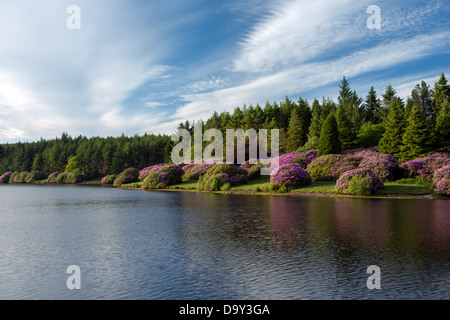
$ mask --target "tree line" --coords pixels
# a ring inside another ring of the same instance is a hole
[[[433,88],[424,81],[417,84],[405,101],[399,97],[391,84],[386,87],[385,91],[380,95],[371,87],[365,98],[359,96],[350,86],[348,81],[344,76],[339,86],[339,94],[336,102],[329,98],[316,99],[311,103],[300,97],[297,102],[287,98],[280,103],[268,102],[264,105],[236,107],[233,112],[215,112],[206,121],[198,120],[181,122],[177,129],[186,129],[192,132],[197,121],[202,123],[203,130],[218,129],[225,135],[226,129],[280,129],[280,152],[291,152],[299,149],[308,150],[317,149],[324,144],[335,144],[332,150],[344,150],[377,146],[380,152],[393,155],[404,161],[419,157],[433,151],[450,151],[450,115],[449,110],[450,88],[443,72]],[[336,131],[329,127],[323,128],[328,117],[333,118],[336,123]]]
[[[390,84],[380,96],[372,86],[364,99],[350,88],[348,80],[344,77],[340,83],[337,103],[329,98],[315,99],[311,104],[301,97],[295,102],[286,97],[285,101],[269,103],[263,105],[236,107],[233,112],[214,112],[206,121],[198,120],[181,122],[176,129],[186,129],[192,132],[196,121],[201,121],[203,130],[218,129],[225,135],[227,129],[270,129],[280,129],[280,153],[298,150],[326,149],[337,153],[341,150],[378,146],[380,152],[394,155],[404,161],[413,159],[433,151],[441,151],[450,152],[450,88],[443,72],[432,88],[423,81],[415,86],[406,101],[398,97],[396,91]],[[33,142],[0,145],[0,173],[9,171],[28,172],[41,171],[45,173],[81,171],[91,178],[119,173],[130,167],[141,168],[160,163],[169,163],[171,158],[171,150],[176,143],[167,135],[145,134],[141,136],[125,137],[72,137],[64,132],[61,137]],[[268,139],[270,145],[270,133]]]
[[[127,168],[132,167],[141,168],[166,161],[164,151],[170,140],[170,136],[147,134],[140,136],[127,137],[123,135],[119,137],[95,137],[89,138],[82,136],[73,138],[64,132],[61,137],[48,140],[42,139],[36,142],[0,145],[0,172],[4,173],[8,171],[28,172],[41,171],[48,174],[55,172],[68,172],[79,171],[84,173],[90,178],[120,173]]]

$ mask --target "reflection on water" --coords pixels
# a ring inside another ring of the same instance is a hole
[[[130,191],[88,186],[0,186],[0,299],[281,299],[450,299],[450,200],[371,199],[242,195]],[[82,289],[77,291],[68,291],[66,267],[73,264],[79,265],[82,273]],[[367,268],[370,264],[381,267],[381,290],[367,290]]]

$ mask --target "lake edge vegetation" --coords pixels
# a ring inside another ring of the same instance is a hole
[[[365,99],[358,96],[344,76],[341,82],[337,102],[329,98],[316,99],[310,104],[300,97],[296,103],[287,98],[279,103],[266,103],[265,107],[257,106],[236,107],[233,112],[214,113],[206,121],[198,120],[182,122],[176,130],[186,129],[192,133],[196,121],[201,121],[203,130],[217,129],[224,133],[228,129],[280,129],[280,166],[276,173],[261,184],[254,184],[253,192],[291,192],[314,185],[317,181],[335,181],[334,193],[368,195],[383,192],[384,186],[397,181],[409,181],[413,185],[429,187],[431,193],[446,196],[450,195],[450,88],[443,72],[432,88],[423,81],[414,88],[406,101],[398,97],[394,88],[389,84],[381,96],[371,87]],[[171,151],[175,144],[168,135],[148,135],[129,137],[88,138],[80,136],[73,138],[64,132],[61,138],[34,142],[0,145],[0,183],[81,183],[93,180],[97,183],[110,184],[118,187],[132,183],[148,190],[169,188],[184,182],[195,186],[197,190],[216,191],[239,190],[239,186],[249,184],[260,176],[261,164],[200,164],[171,165]],[[270,151],[270,134],[268,141]]]

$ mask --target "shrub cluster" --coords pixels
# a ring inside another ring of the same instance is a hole
[[[211,168],[214,164],[203,163],[201,164],[189,164],[182,167],[184,174],[182,177],[183,180],[187,180],[198,181],[199,177],[207,172],[207,170]]]
[[[143,189],[162,189],[174,184],[182,183],[182,177],[184,173],[183,168],[179,165],[169,165],[162,167],[156,171],[150,173],[145,179],[143,185]]]
[[[103,177],[101,183],[104,184],[113,184],[115,179],[116,179],[117,176],[115,174],[111,174],[113,175],[110,175]]]
[[[81,183],[87,180],[87,176],[84,174],[77,171],[73,171],[75,172],[67,172],[59,173],[56,178],[56,183],[61,184],[76,184]]]
[[[301,164],[303,169],[306,169],[307,165],[311,163],[313,160],[317,158],[318,151],[316,150],[303,151],[301,150],[297,150],[290,153],[287,153],[279,156],[279,166],[281,166],[286,164],[295,163]]]
[[[228,190],[232,186],[233,186],[245,183],[247,180],[247,171],[241,167],[230,164],[217,164],[206,171],[205,175],[200,177],[197,185],[197,189],[202,190],[212,191],[223,190]]]
[[[138,181],[144,181],[145,179],[149,174],[158,170],[162,167],[167,166],[167,164],[158,164],[156,165],[151,166],[141,169],[143,170],[140,170],[138,179],[140,180]]]
[[[321,156],[315,159],[307,166],[306,170],[311,176],[313,180],[337,180],[342,173],[358,168],[363,158],[360,156],[352,155],[330,154]]]
[[[0,177],[0,183],[8,183],[12,174],[13,173],[9,171],[7,172],[6,172],[2,175]]]
[[[47,183],[58,183],[57,178],[60,173],[58,172],[54,172],[50,174],[47,179]]]
[[[128,168],[121,173],[117,176],[113,183],[114,187],[120,187],[121,185],[136,182],[140,181],[139,180],[139,170],[135,168]]]
[[[434,172],[432,180],[432,190],[439,195],[450,196],[450,165],[446,165],[439,169]]]
[[[377,175],[372,171],[368,169],[362,168],[351,170],[343,173],[337,181],[335,188],[338,192],[347,194],[364,195],[368,195],[372,193],[377,190],[383,189],[384,185]]]
[[[393,180],[398,177],[399,167],[397,158],[391,155],[386,154],[382,154],[375,151],[363,151],[355,153],[355,156],[359,156],[363,158],[358,168],[368,169],[375,173],[380,179],[384,181],[389,180]]]
[[[415,177],[430,181],[431,181],[433,177],[433,173],[437,170],[450,163],[450,153],[442,152],[437,152],[439,153],[434,153],[426,157],[415,159],[410,161],[404,162],[400,165],[400,169],[402,169],[406,177]]]
[[[294,163],[286,164],[279,167],[271,176],[270,180],[271,184],[280,187],[298,187],[307,186],[312,184],[312,179],[309,173],[303,170],[302,164]]]

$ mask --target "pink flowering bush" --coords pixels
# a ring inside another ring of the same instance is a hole
[[[139,180],[139,172],[140,171],[135,168],[128,168],[121,173],[117,176],[113,183],[114,187],[119,187],[124,184],[127,184],[140,181]]]
[[[317,155],[318,151],[316,150],[303,151],[301,150],[297,150],[290,153],[287,153],[279,156],[279,166],[281,166],[287,164],[296,163],[301,164],[303,169],[306,169],[307,165],[311,163],[313,160],[317,158]]]
[[[315,159],[307,166],[306,170],[311,176],[313,180],[337,180],[342,173],[358,168],[363,158],[360,156],[352,155],[330,154],[321,156]]]
[[[156,165],[151,166],[141,169],[143,170],[140,170],[138,179],[140,180],[138,181],[144,181],[147,176],[152,172],[154,172],[165,166],[167,166],[167,164],[158,164]]]
[[[338,192],[348,194],[352,194],[365,195],[370,194],[377,190],[383,189],[384,185],[377,175],[372,171],[368,169],[364,168],[359,168],[357,169],[351,170],[343,173],[337,181],[335,188]]]
[[[198,181],[198,180],[200,176],[205,174],[209,168],[210,168],[215,165],[213,164],[201,163],[203,164],[189,164],[182,167],[183,172],[184,170],[184,174],[182,177],[183,180],[189,180]]]
[[[13,173],[9,171],[0,176],[0,183],[8,183],[10,179],[10,177],[12,174]]]
[[[145,179],[143,185],[143,189],[163,189],[171,185],[177,184],[182,182],[182,177],[184,173],[183,168],[179,165],[168,165],[162,167],[156,171],[150,173]]]
[[[110,175],[103,177],[101,182],[103,183],[101,184],[113,184],[115,179],[116,179],[117,176],[115,174],[111,174],[113,175]]]
[[[368,169],[375,173],[380,179],[384,181],[389,180],[394,180],[398,175],[399,170],[399,166],[397,158],[391,155],[386,154],[382,154],[375,151],[362,151],[355,154],[355,156],[361,156],[363,161],[359,164],[359,168]]]
[[[58,172],[54,172],[50,174],[47,179],[47,183],[58,183],[57,180],[57,178],[60,173]]]
[[[206,171],[205,175],[200,177],[197,185],[197,189],[202,190],[212,191],[223,190],[228,190],[232,186],[238,185],[247,182],[247,171],[241,167],[230,164],[217,164]]]
[[[450,196],[450,165],[447,165],[435,171],[433,175],[432,182],[432,190],[437,194],[446,196]]]
[[[13,172],[10,177],[9,182],[10,183],[26,183],[29,178],[31,174],[28,172]]]
[[[420,178],[426,180],[431,181],[433,177],[433,173],[437,170],[449,164],[450,164],[450,153],[440,152],[429,155],[426,157],[415,159],[410,161],[404,162],[400,165],[400,169],[402,169],[406,177]]]
[[[312,184],[312,179],[310,175],[305,171],[303,169],[302,165],[295,163],[285,164],[279,167],[271,176],[270,180],[271,184],[280,187],[298,187],[307,186]]]

